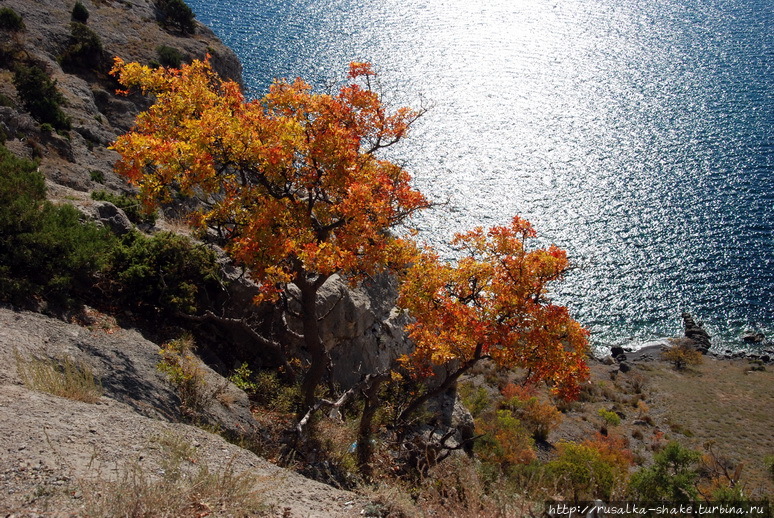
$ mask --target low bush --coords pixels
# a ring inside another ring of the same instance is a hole
[[[65,98],[57,88],[57,82],[51,78],[42,68],[34,64],[29,65],[19,64],[15,67],[13,82],[19,97],[24,107],[34,119],[41,123],[48,123],[58,130],[68,130],[72,127],[70,120],[61,109],[65,102]]]
[[[107,285],[106,289],[117,303],[124,304],[141,311],[159,312],[173,315],[180,312],[192,314],[209,305],[209,295],[220,289],[219,269],[215,254],[203,245],[195,243],[187,237],[167,232],[158,233],[151,237],[147,237],[137,231],[125,235],[112,251],[105,273]]]
[[[25,30],[25,25],[21,16],[14,10],[8,7],[2,7],[0,10],[0,30],[11,32],[17,32]]]
[[[612,411],[602,408],[598,409],[598,415],[603,419],[606,424],[613,426],[619,426],[621,422],[621,418],[616,412]]]
[[[180,68],[183,61],[183,56],[179,50],[175,48],[164,45],[162,45],[156,48],[158,58],[158,62],[161,66],[175,68]]]
[[[685,448],[676,442],[670,442],[658,453],[654,457],[654,464],[649,467],[643,468],[632,475],[630,482],[631,494],[643,501],[654,502],[688,502],[694,500],[698,494],[695,484],[698,478],[697,464],[701,456],[699,452]]]
[[[0,148],[0,300],[26,306],[42,300],[65,304],[69,302],[72,295],[82,292],[92,284],[95,275],[106,263],[109,251],[115,241],[108,231],[92,223],[81,223],[79,211],[70,205],[56,206],[45,200],[46,190],[43,176],[34,162],[18,158],[5,148]]]
[[[193,34],[195,31],[194,14],[190,7],[182,0],[156,0],[157,11],[162,25],[173,29],[183,34]]]
[[[556,458],[546,463],[545,469],[556,482],[556,486],[565,498],[575,501],[599,499],[609,502],[612,497],[621,496],[625,483],[629,464],[624,457],[615,454],[615,446],[598,438],[596,441],[585,441],[580,444],[569,442],[560,442],[557,446],[558,454]]]
[[[534,389],[530,387],[521,387],[517,385],[509,384],[501,390],[505,399],[500,406],[513,412],[515,416],[519,418],[524,426],[528,429],[536,441],[545,441],[550,433],[560,425],[562,420],[562,414],[554,405],[539,400]]]
[[[676,369],[681,371],[686,369],[688,366],[699,365],[703,362],[703,357],[700,351],[693,348],[686,344],[682,343],[669,348],[661,354],[663,359],[673,364]]]
[[[530,463],[537,458],[534,449],[534,442],[529,432],[518,418],[517,419],[509,409],[498,410],[495,414],[484,415],[476,421],[476,432],[484,435],[476,441],[474,449],[476,453],[483,462],[499,466],[502,471],[506,471],[510,465]]]

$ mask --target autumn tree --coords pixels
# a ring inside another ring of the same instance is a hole
[[[415,398],[401,413],[400,420],[404,421],[426,401],[451,387],[459,377],[484,358],[490,358],[497,366],[525,369],[527,383],[547,382],[556,395],[568,398],[576,396],[582,383],[589,375],[585,361],[587,350],[587,332],[571,318],[566,307],[553,304],[547,299],[547,283],[561,279],[569,266],[566,252],[554,246],[530,249],[529,240],[537,236],[529,222],[515,216],[510,225],[494,227],[486,231],[481,228],[455,236],[453,244],[461,249],[463,256],[455,262],[444,262],[432,250],[422,253],[405,275],[400,290],[399,304],[408,310],[415,320],[407,329],[417,347],[413,353],[401,361],[416,379],[427,379],[429,388]]]
[[[342,274],[353,281],[399,264],[404,258],[404,242],[388,231],[428,204],[425,198],[410,186],[410,176],[402,167],[378,157],[378,152],[402,139],[419,113],[405,108],[389,111],[371,86],[372,70],[369,64],[352,63],[348,74],[351,82],[333,94],[316,94],[304,80],[276,81],[261,100],[246,101],[237,83],[218,78],[207,61],[196,61],[177,70],[142,66],[117,59],[113,72],[126,88],[137,88],[156,97],[154,105],[139,115],[134,129],[117,140],[113,147],[121,155],[115,169],[137,186],[147,208],[181,197],[198,197],[201,208],[192,213],[192,221],[200,227],[214,229],[223,237],[228,254],[247,268],[262,290],[257,302],[279,300],[290,283],[297,287],[297,309],[288,303],[285,310],[299,318],[311,363],[302,383],[303,403],[302,415],[315,405],[315,390],[324,378],[329,358],[319,335],[318,290],[333,274]]]

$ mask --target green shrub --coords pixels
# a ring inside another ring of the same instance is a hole
[[[60,56],[60,62],[64,67],[86,69],[102,70],[105,62],[103,46],[100,37],[91,29],[83,23],[73,21],[71,24],[71,35],[70,44],[66,51]]]
[[[18,158],[4,148],[0,148],[0,300],[24,305],[43,299],[66,304],[71,294],[82,290],[91,285],[95,273],[104,265],[108,251],[115,239],[104,229],[94,224],[81,224],[79,211],[70,205],[56,206],[45,200],[45,183],[34,162]]]
[[[11,32],[23,31],[25,27],[22,17],[14,10],[8,7],[0,8],[0,30]]]
[[[13,81],[22,104],[32,117],[41,123],[48,123],[58,130],[68,130],[72,127],[70,121],[60,107],[66,103],[64,97],[57,88],[56,83],[43,69],[36,65],[30,65],[18,64],[15,68]]]
[[[157,49],[158,62],[161,66],[175,68],[180,68],[183,61],[183,56],[180,51],[175,48],[164,45],[160,45]]]
[[[546,463],[546,470],[555,481],[558,488],[562,488],[565,497],[570,498],[574,501],[589,500],[600,498],[608,502],[613,495],[617,485],[625,478],[627,466],[621,460],[610,454],[600,442],[587,441],[582,444],[570,442],[561,442],[557,445],[558,457]]]
[[[524,426],[509,410],[498,410],[495,414],[484,415],[476,421],[476,433],[484,435],[476,441],[474,448],[476,453],[483,462],[500,466],[503,470],[515,464],[526,464],[535,460],[534,442],[529,431]]]
[[[243,388],[254,402],[258,405],[268,410],[283,413],[290,413],[296,411],[301,401],[301,393],[298,385],[289,385],[282,382],[279,377],[276,371],[260,371],[254,374],[248,369],[242,373],[247,375],[247,388]]]
[[[101,190],[91,192],[91,198],[97,201],[106,201],[123,210],[130,221],[136,224],[141,224],[154,225],[156,221],[156,217],[155,213],[148,214],[143,212],[142,208],[138,200],[129,196],[112,194],[106,191]]]
[[[91,180],[97,183],[104,184],[105,180],[105,176],[103,172],[98,170],[91,170],[90,172],[90,176]]]
[[[203,245],[197,244],[188,238],[168,232],[159,233],[151,237],[147,237],[138,232],[131,232],[123,237],[120,245],[115,247],[110,259],[110,264],[105,273],[110,282],[114,299],[142,310],[159,311],[170,314],[179,312],[194,313],[202,306],[207,305],[207,295],[220,287],[218,267],[215,254]]]
[[[258,386],[255,382],[251,380],[252,376],[252,371],[246,362],[243,362],[228,379],[239,388],[247,393],[248,395],[255,394]]]
[[[71,15],[72,21],[86,24],[89,17],[89,13],[86,7],[79,1],[77,1],[73,8]]]
[[[640,470],[632,475],[630,482],[630,489],[633,495],[644,501],[655,502],[661,501],[680,502],[688,502],[694,500],[697,494],[695,483],[699,477],[696,465],[701,456],[699,452],[685,448],[676,442],[669,442],[663,450],[654,456],[654,465]]]
[[[183,34],[193,34],[195,31],[194,14],[190,7],[182,0],[156,0],[156,5],[161,23],[166,27],[170,27],[178,31]]]
[[[470,411],[471,415],[475,418],[481,415],[484,411],[488,409],[491,403],[491,399],[486,389],[480,386],[477,387],[472,384],[460,384],[458,388],[459,394],[464,406]]]
[[[604,409],[603,407],[598,410],[598,415],[604,420],[606,424],[613,426],[619,426],[621,422],[620,416],[616,412]]]
[[[165,344],[159,351],[162,359],[157,366],[160,371],[164,373],[180,399],[180,410],[182,415],[188,418],[197,419],[210,401],[213,395],[207,388],[201,362],[194,354],[194,343],[191,335],[185,335],[179,339],[173,340]]]

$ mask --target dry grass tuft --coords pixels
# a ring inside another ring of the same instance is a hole
[[[271,511],[257,491],[257,486],[262,480],[248,472],[237,473],[230,463],[223,470],[212,471],[197,458],[197,449],[178,436],[170,435],[157,438],[156,442],[166,454],[155,477],[137,463],[133,463],[114,476],[113,480],[85,481],[80,484],[83,497],[83,517],[179,517],[225,516],[234,517],[265,516]]]
[[[89,367],[68,358],[60,360],[32,357],[27,359],[16,353],[17,371],[23,383],[30,389],[49,393],[58,396],[89,403],[96,403],[102,395],[102,387]]]

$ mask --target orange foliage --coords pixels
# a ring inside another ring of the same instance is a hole
[[[634,456],[628,448],[629,444],[626,438],[612,434],[605,436],[597,432],[594,439],[588,439],[583,442],[583,445],[596,450],[604,461],[615,467],[622,472],[626,472],[630,466],[634,465]]]
[[[464,234],[457,235],[453,243],[468,254],[453,264],[442,262],[435,253],[427,251],[419,256],[406,275],[401,288],[400,304],[417,320],[408,329],[417,350],[402,361],[418,376],[430,376],[433,366],[456,363],[466,369],[481,358],[490,357],[496,364],[509,368],[521,367],[527,370],[529,383],[547,381],[555,394],[567,398],[577,397],[581,383],[588,378],[588,368],[585,362],[587,351],[587,332],[570,317],[566,308],[552,304],[547,300],[547,284],[562,277],[569,265],[565,252],[554,246],[529,250],[527,241],[536,235],[530,223],[516,216],[509,226],[494,227],[487,231],[479,228]]]
[[[192,222],[219,230],[227,241],[227,252],[250,269],[263,288],[263,299],[274,300],[285,283],[306,280],[318,285],[335,272],[356,275],[371,274],[406,259],[402,242],[385,231],[428,204],[422,194],[410,187],[410,176],[402,167],[377,157],[375,152],[400,140],[419,114],[405,107],[389,113],[366,81],[374,74],[368,63],[352,63],[348,76],[355,82],[342,87],[335,95],[315,94],[304,80],[274,82],[265,98],[247,102],[236,83],[218,78],[207,61],[196,61],[177,70],[155,69],[116,59],[113,73],[126,88],[136,88],[155,96],[155,105],[138,117],[135,129],[117,139],[113,147],[121,156],[115,169],[139,187],[144,203],[150,207],[182,195],[202,199],[205,208],[192,215]]]

